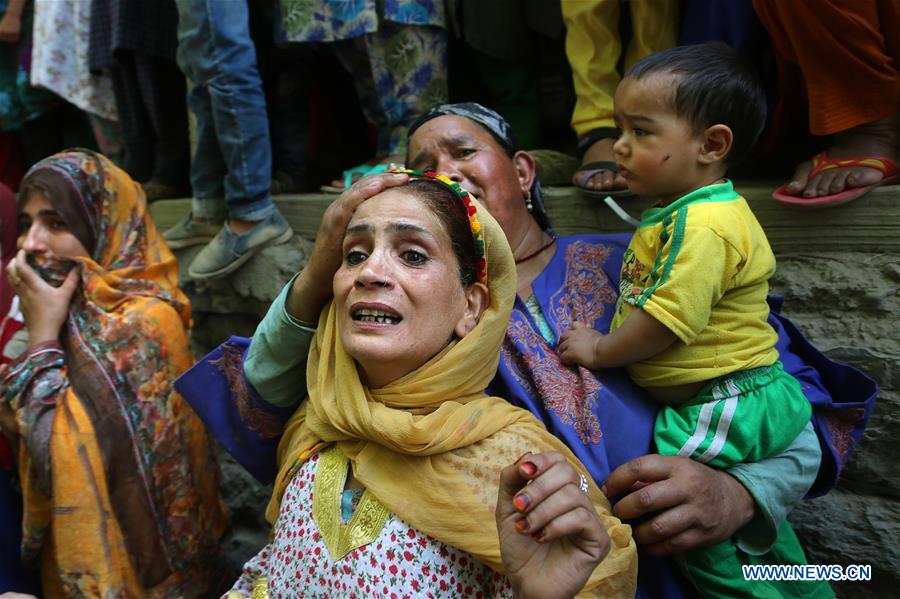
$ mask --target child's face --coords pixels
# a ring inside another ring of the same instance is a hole
[[[638,80],[630,77],[624,79],[617,88],[614,101],[614,120],[622,133],[613,148],[620,173],[626,180],[630,190],[639,194],[660,198],[665,205],[706,184],[697,157],[704,143],[702,135],[696,134],[688,121],[676,115],[671,105],[674,93],[675,75],[658,74]]]

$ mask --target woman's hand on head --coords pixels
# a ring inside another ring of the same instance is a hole
[[[80,281],[80,267],[73,268],[68,274],[62,285],[57,288],[49,285],[27,264],[25,250],[20,250],[7,266],[7,275],[11,284],[19,299],[21,309],[29,335],[29,342],[32,346],[42,342],[58,340],[60,332],[68,314],[68,309],[75,291]]]
[[[610,551],[611,540],[586,492],[581,489],[581,476],[560,453],[525,454],[514,464],[502,470],[495,514],[499,536],[501,555],[506,571],[517,597],[573,596],[582,589],[596,567]]]
[[[754,517],[755,502],[742,484],[728,474],[684,457],[651,454],[634,459],[618,467],[611,473],[604,486],[604,492],[609,498],[620,497],[613,509],[613,514],[625,521],[650,515],[646,521],[633,525],[633,536],[642,553],[653,555],[665,555],[713,545],[730,538]]]
[[[387,189],[405,184],[409,179],[408,174],[392,174],[388,173],[363,177],[354,183],[334,200],[323,215],[311,254],[300,276],[296,278],[287,299],[286,308],[289,314],[300,321],[315,323],[321,310],[332,294],[332,283],[335,272],[340,268],[343,259],[342,246],[347,226],[360,204]]]

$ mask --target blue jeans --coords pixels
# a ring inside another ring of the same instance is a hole
[[[247,0],[176,0],[179,15],[177,63],[192,85],[187,98],[189,108],[196,118],[196,149],[191,165],[190,175],[194,198],[192,210],[197,217],[220,218],[225,210],[230,217],[254,221],[263,220],[275,210],[270,194],[271,168],[271,150],[264,94],[257,66],[255,49],[249,33],[249,18]]]

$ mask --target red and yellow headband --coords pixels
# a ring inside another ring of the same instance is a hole
[[[412,177],[418,177],[431,179],[439,181],[451,189],[460,199],[466,211],[478,258],[478,281],[487,285],[487,252],[483,229],[477,217],[477,210],[473,197],[456,182],[445,176],[431,171],[418,171],[407,169],[398,169],[390,171],[393,173],[406,174]]]

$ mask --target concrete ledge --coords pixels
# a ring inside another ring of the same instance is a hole
[[[900,186],[889,186],[874,189],[860,199],[846,205],[824,210],[806,210],[789,208],[772,201],[771,194],[777,183],[736,182],[736,189],[746,197],[765,230],[775,253],[795,251],[833,251],[837,249],[900,252]],[[631,228],[601,202],[586,196],[573,187],[546,187],[545,191],[547,210],[557,232],[563,234],[627,231]],[[332,193],[275,196],[275,202],[299,236],[310,240],[314,239],[322,215],[327,207],[337,196]],[[165,230],[190,210],[190,199],[160,201],[151,205],[150,211],[159,228]],[[641,211],[651,205],[651,200],[635,198],[619,202],[632,216],[639,217]]]

